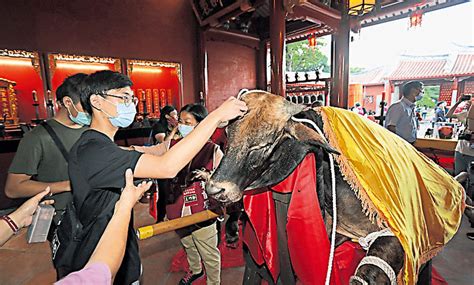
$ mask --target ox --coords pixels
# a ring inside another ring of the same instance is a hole
[[[283,97],[260,91],[246,92],[242,99],[247,103],[249,110],[245,116],[229,125],[227,129],[228,135],[228,149],[219,166],[207,182],[206,190],[213,198],[224,204],[236,202],[242,198],[244,190],[253,189],[275,185],[291,174],[308,153],[314,153],[316,157],[317,192],[322,213],[326,223],[330,223],[332,214],[331,202],[332,196],[330,189],[330,173],[328,165],[328,153],[338,153],[331,146],[325,143],[326,140],[311,128],[301,123],[296,122],[290,119],[296,115],[309,117],[322,129],[323,122],[318,114],[311,110],[303,112],[304,107],[286,101]],[[379,226],[371,222],[368,217],[364,214],[361,202],[344,180],[336,164],[336,175],[338,215],[336,246],[349,239],[356,239],[364,237],[370,233],[382,230]],[[397,276],[404,264],[404,251],[396,236],[385,236],[376,239],[367,252],[367,256],[375,256],[387,262]],[[360,284],[364,281],[370,284],[393,284],[385,272],[377,266],[368,264],[360,267],[355,274],[358,280],[351,280],[351,284]],[[296,280],[291,271],[281,268],[280,279],[276,284],[294,284]],[[247,265],[244,283],[259,284],[250,281],[259,276]]]

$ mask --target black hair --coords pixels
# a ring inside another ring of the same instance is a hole
[[[410,81],[406,83],[405,83],[402,90],[403,96],[405,96],[405,97],[409,95],[412,89],[420,89],[423,87],[423,83],[419,81]]]
[[[163,125],[166,128],[164,129],[168,129],[168,121],[166,117],[164,116],[168,115],[172,112],[176,110],[175,106],[167,105],[160,110],[160,114],[159,123]]]
[[[113,71],[107,70],[102,70],[91,74],[84,79],[81,85],[81,92],[80,97],[82,106],[86,112],[92,115],[92,107],[90,101],[91,95],[95,94],[100,95],[104,93],[109,90],[122,88],[132,86],[133,84],[129,77],[121,73]]]
[[[203,105],[199,104],[188,104],[181,108],[180,113],[184,111],[190,113],[195,118],[198,123],[202,121],[208,115],[208,111],[207,110]]]
[[[63,104],[63,100],[65,96],[70,97],[74,104],[75,104],[80,101],[80,85],[82,82],[87,76],[87,74],[82,73],[78,73],[73,75],[66,78],[61,85],[57,88],[56,93],[56,99],[62,106]]]
[[[438,107],[442,104],[447,102],[443,101],[439,101],[441,102],[437,102],[436,105]]]

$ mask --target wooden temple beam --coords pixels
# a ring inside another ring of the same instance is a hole
[[[318,24],[322,24],[323,23],[330,27],[334,30],[337,30],[342,17],[341,12],[337,10],[327,6],[315,0],[304,0],[293,7],[293,13],[290,18],[304,19],[311,22]]]
[[[396,20],[409,17],[415,5],[421,3],[416,0],[410,0],[408,1],[400,1],[400,2],[386,7],[382,7],[379,9],[360,18],[358,22],[354,22],[352,28],[357,29],[359,24],[362,27],[367,27]],[[469,0],[450,0],[440,3],[436,3],[436,1],[428,1],[419,7],[425,13],[430,12],[469,2]]]
[[[328,35],[330,35],[334,33],[334,31],[318,30],[313,32],[312,29],[309,29],[309,30],[298,32],[300,33],[291,33],[293,34],[287,36],[287,40],[286,43],[290,43],[297,42],[304,40],[306,40],[309,36],[314,34],[317,37],[322,37]]]
[[[343,0],[344,8],[339,26],[332,38],[331,59],[331,82],[330,105],[348,109],[349,66],[349,55],[350,33],[350,20],[347,11],[347,0]]]
[[[255,49],[260,49],[260,38],[256,37],[249,34],[237,31],[231,31],[222,29],[214,28],[210,28],[205,31],[205,36],[207,41],[219,41],[237,44],[249,47]]]
[[[286,34],[285,17],[286,14],[284,2],[283,0],[270,0],[270,39],[271,61],[271,93],[278,95],[285,96],[285,67],[284,63]]]

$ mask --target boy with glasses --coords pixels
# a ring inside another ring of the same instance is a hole
[[[70,153],[69,173],[76,213],[83,227],[82,238],[74,255],[73,263],[63,268],[57,268],[59,277],[64,276],[73,271],[83,268],[92,254],[103,232],[114,212],[114,207],[125,184],[123,174],[129,167],[137,178],[173,178],[201,149],[221,122],[230,120],[244,114],[247,109],[245,103],[231,97],[199,124],[196,129],[162,156],[158,156],[122,149],[114,143],[113,138],[119,127],[127,127],[132,123],[136,113],[136,109],[131,88],[132,83],[128,77],[118,72],[106,71],[99,71],[88,76],[82,84],[81,97],[81,102],[84,108],[92,117],[90,129],[83,134],[73,147]],[[115,278],[114,284],[138,284],[138,280],[141,274],[141,264],[138,252],[138,244],[133,225],[133,219],[131,219],[124,258],[120,268]],[[58,236],[58,240],[65,238]]]

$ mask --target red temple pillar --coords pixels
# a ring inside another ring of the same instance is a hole
[[[285,50],[285,12],[283,0],[270,0],[270,38],[271,60],[271,93],[278,95],[285,96],[285,66],[284,62]]]
[[[336,106],[348,109],[348,104],[349,70],[349,53],[350,31],[349,15],[346,8],[344,8],[341,17],[340,26],[336,33],[332,38],[331,60],[332,64],[331,73],[332,71],[331,78],[332,76],[330,102],[331,106]],[[343,6],[347,7],[347,1],[343,1]]]
[[[256,71],[257,69],[257,89],[263,90],[267,91],[267,72],[266,67],[267,69],[266,61],[267,51],[266,42],[261,40],[259,46],[259,48],[257,54],[257,60],[256,62],[257,66]]]

